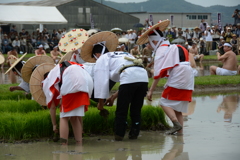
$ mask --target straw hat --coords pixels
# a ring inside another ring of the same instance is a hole
[[[0,64],[4,63],[5,59],[5,58],[1,53],[0,55]]]
[[[37,102],[41,105],[46,106],[46,98],[42,88],[42,82],[44,79],[44,74],[48,72],[54,68],[56,66],[52,63],[44,63],[40,65],[33,71],[33,72],[31,76],[29,84],[30,88],[30,91],[34,99]]]
[[[140,45],[144,44],[148,42],[148,37],[149,33],[155,29],[157,29],[157,28],[162,31],[164,31],[168,26],[170,22],[169,20],[163,20],[165,21],[161,21],[154,25],[155,26],[150,26],[150,28],[141,35],[137,42],[138,45]]]
[[[25,54],[20,57],[21,58],[16,58],[15,56],[11,55],[8,57],[8,60],[10,64],[10,68],[4,73],[6,74],[14,68],[27,54],[26,52]]]
[[[75,51],[71,51],[67,53],[62,57],[61,58],[58,63],[59,64],[63,62],[64,61],[70,61],[73,53]]]
[[[52,58],[48,56],[44,55],[42,56],[35,56],[28,59],[22,68],[21,72],[23,80],[28,83],[29,83],[31,75],[35,66],[39,65],[43,63],[53,63],[54,65],[54,62]]]
[[[199,30],[201,29],[197,26],[193,29],[195,30]]]
[[[118,45],[118,38],[115,33],[108,31],[104,31],[95,34],[88,39],[83,45],[81,49],[81,58],[86,62],[95,63],[96,61],[96,59],[94,58],[92,58],[92,52],[94,44],[105,41],[106,42],[105,45],[109,52],[114,51],[115,51]]]
[[[85,42],[88,38],[88,35],[86,30],[82,29],[74,29],[64,35],[60,40],[58,45],[60,50],[63,52],[67,52],[74,51],[80,48]]]

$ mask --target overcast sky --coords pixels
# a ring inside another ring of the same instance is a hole
[[[206,7],[208,7],[214,5],[232,6],[238,6],[236,5],[240,4],[240,0],[184,0],[186,1],[194,4],[199,5]],[[136,3],[145,1],[147,0],[109,0],[107,1],[112,1],[121,3],[130,2],[136,2]],[[5,3],[16,2],[33,1],[40,1],[38,0],[0,0],[0,3]],[[240,9],[239,7],[238,9]]]

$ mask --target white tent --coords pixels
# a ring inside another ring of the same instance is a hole
[[[58,10],[56,7],[36,6],[32,6],[4,5],[0,5],[0,24],[4,24],[2,23],[9,24],[9,23],[16,24],[63,24],[68,22]]]

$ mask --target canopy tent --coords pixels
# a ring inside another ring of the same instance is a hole
[[[36,6],[32,6],[4,5],[0,5],[0,24],[7,23],[7,24],[11,23],[16,24],[63,24],[68,22],[58,10],[56,7]]]

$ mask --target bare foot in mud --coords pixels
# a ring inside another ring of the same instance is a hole
[[[182,129],[182,127],[180,123],[176,121],[173,122],[174,126],[168,131],[164,133],[169,134],[173,134],[178,131]]]

